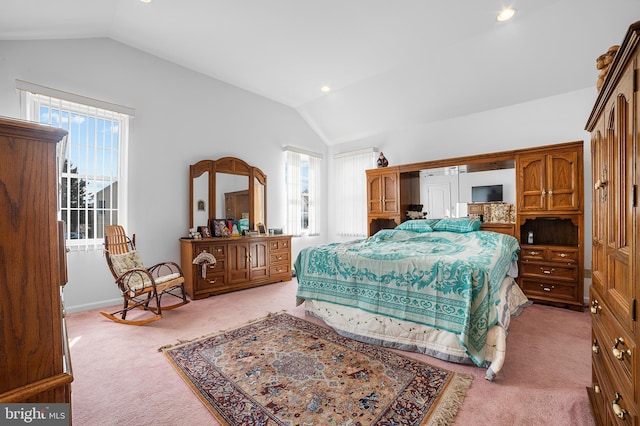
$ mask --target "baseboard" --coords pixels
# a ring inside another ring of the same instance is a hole
[[[122,298],[115,298],[117,299],[106,300],[85,304],[69,306],[65,304],[65,309],[68,314],[70,314],[90,310],[95,309],[122,304]]]

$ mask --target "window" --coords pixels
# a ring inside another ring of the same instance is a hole
[[[61,219],[65,222],[67,245],[74,250],[96,248],[102,247],[105,225],[122,224],[125,217],[124,192],[126,188],[124,159],[128,134],[128,125],[129,115],[118,112],[31,92],[26,92],[26,118],[31,121],[35,121],[68,130],[68,136],[64,148],[60,180],[59,206]]]
[[[319,154],[311,153],[291,147],[284,147],[286,157],[285,176],[287,192],[286,227],[286,232],[294,236],[319,234],[318,221],[318,210],[319,202],[321,157]]]
[[[335,201],[336,205],[334,221],[337,236],[346,237],[367,237],[367,229],[366,169],[375,168],[378,154],[373,148],[362,150],[334,155],[335,179]]]

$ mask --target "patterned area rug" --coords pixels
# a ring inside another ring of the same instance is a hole
[[[222,424],[235,425],[446,425],[451,423],[472,380],[472,376],[452,372],[429,365],[380,347],[359,342],[341,336],[333,331],[282,312],[238,328],[161,349],[192,389]]]

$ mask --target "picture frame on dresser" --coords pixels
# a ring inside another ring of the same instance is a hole
[[[228,235],[228,229],[226,233],[224,229],[227,229],[227,220],[225,219],[214,219],[210,222],[212,222],[212,233],[214,237],[221,237],[226,236],[227,233]]]
[[[257,225],[256,223],[256,228],[258,231],[260,235],[266,235],[266,228],[264,224],[260,223],[258,223]]]
[[[210,227],[208,226],[200,226],[199,229],[199,231],[202,237],[205,238],[210,238],[212,237],[212,233]]]

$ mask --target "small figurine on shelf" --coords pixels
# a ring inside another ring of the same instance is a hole
[[[387,167],[388,165],[388,161],[384,155],[381,151],[379,157],[377,161],[377,165],[379,168],[382,167]]]

